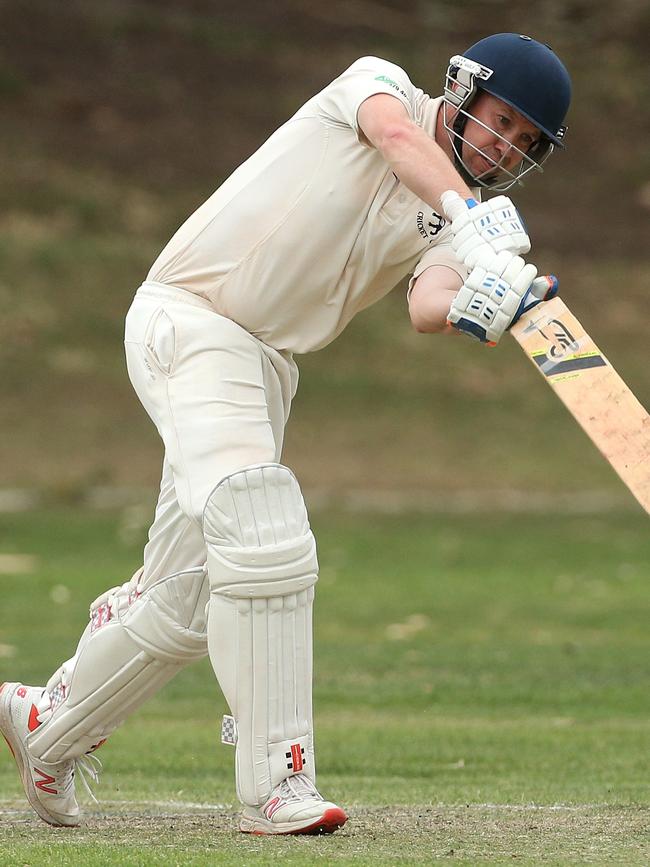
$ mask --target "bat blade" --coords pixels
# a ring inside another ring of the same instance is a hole
[[[647,512],[650,513],[650,416],[575,317],[558,296],[526,313],[511,329],[511,333],[539,371]]]

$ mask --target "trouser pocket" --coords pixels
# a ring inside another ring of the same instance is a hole
[[[150,361],[163,373],[168,376],[172,373],[176,352],[176,335],[174,323],[164,308],[160,308],[154,313],[146,330],[144,340],[144,346]]]

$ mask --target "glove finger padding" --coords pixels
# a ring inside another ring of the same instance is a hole
[[[504,267],[502,268],[501,275],[505,281],[512,285],[520,276],[526,266],[526,264],[522,257],[518,256],[513,257],[508,257]]]
[[[496,255],[489,249],[484,251],[480,261],[473,269],[453,301],[448,316],[449,323],[461,331],[484,342],[497,343],[520,310],[522,299],[527,293],[537,274],[535,266],[526,264],[522,258],[503,252]]]
[[[518,294],[521,298],[530,287],[537,275],[537,268],[531,264],[525,264],[518,275],[511,283],[511,288]]]
[[[519,213],[510,199],[501,195],[480,204],[473,199],[463,200],[457,192],[447,191],[442,195],[441,200],[446,216],[451,220],[452,246],[459,259],[470,268],[474,267],[484,252],[483,248],[487,247],[494,253],[505,251],[514,255],[528,252],[530,248],[530,241]]]
[[[531,286],[525,292],[518,305],[509,327],[519,320],[522,315],[532,309],[539,304],[552,298],[559,292],[559,283],[558,278],[554,275],[545,275],[532,281]]]

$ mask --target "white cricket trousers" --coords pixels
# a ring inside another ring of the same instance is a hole
[[[201,518],[209,495],[222,478],[252,464],[280,461],[285,425],[299,374],[291,356],[268,347],[231,320],[219,315],[208,301],[182,289],[146,281],[138,290],[126,318],[125,345],[129,375],[136,392],[164,442],[165,453],[159,499],[144,554],[143,590],[156,580],[170,574],[204,564],[207,558]]]
[[[36,757],[48,756],[55,762],[82,755],[110,734],[124,718],[191,661],[210,651],[215,672],[222,683],[238,648],[225,629],[208,629],[214,607],[206,573],[207,550],[203,530],[203,508],[222,479],[249,466],[279,462],[284,427],[298,377],[291,359],[267,347],[232,321],[217,314],[207,302],[175,287],[146,283],[139,289],[127,316],[125,340],[128,369],[135,390],[164,440],[165,454],[160,496],[144,554],[144,567],[122,586],[113,588],[94,602],[89,623],[72,658],[64,663],[47,682],[48,721],[31,734]],[[233,708],[236,689],[231,687],[227,700]],[[225,648],[207,647],[223,639]]]

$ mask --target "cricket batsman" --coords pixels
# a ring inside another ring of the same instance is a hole
[[[486,37],[450,60],[442,97],[432,98],[413,85],[404,70],[384,59],[363,56],[301,107],[187,219],[160,254],[134,298],[126,319],[125,344],[130,380],[163,440],[165,451],[160,492],[141,567],[131,579],[96,598],[74,655],[57,668],[44,686],[0,685],[0,728],[13,753],[29,803],[45,822],[62,827],[80,824],[74,779],[97,776],[96,750],[116,727],[187,664],[207,654],[230,709],[222,728],[222,741],[235,745],[235,784],[242,806],[241,831],[259,834],[327,833],[345,825],[347,814],[317,790],[312,705],[312,610],[318,571],[316,548],[299,483],[282,461],[283,436],[298,378],[294,355],[318,350],[338,336],[357,313],[383,297],[408,274],[410,319],[418,333],[461,333],[494,345],[522,313],[557,290],[553,280],[541,286],[535,267],[523,260],[531,245],[517,208],[502,194],[480,203],[482,191],[504,192],[541,168],[556,146],[562,147],[571,87],[567,69],[549,47],[527,36],[504,33]]]

